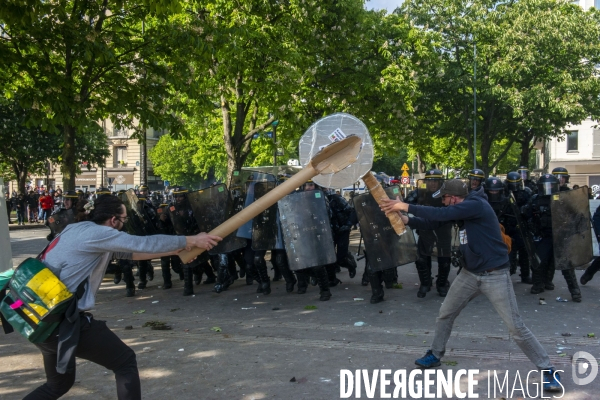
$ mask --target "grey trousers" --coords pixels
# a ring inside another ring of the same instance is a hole
[[[440,358],[444,356],[446,345],[451,333],[454,321],[469,301],[481,294],[487,297],[508,328],[510,334],[526,356],[540,369],[548,369],[553,367],[546,351],[529,329],[525,326],[519,313],[511,279],[508,268],[479,274],[474,274],[463,268],[454,280],[446,297],[440,309],[436,324],[435,335],[431,350],[436,357]]]

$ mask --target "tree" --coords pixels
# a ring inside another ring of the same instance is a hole
[[[14,0],[0,5],[0,69],[2,73],[2,89],[8,98],[17,93],[22,107],[35,110],[28,114],[28,124],[62,136],[61,168],[64,189],[73,189],[77,163],[76,137],[89,126],[89,121],[98,121],[109,117],[118,125],[133,125],[134,120],[138,120],[144,125],[159,128],[167,128],[176,133],[180,123],[175,112],[179,104],[169,94],[188,85],[190,72],[187,64],[178,62],[178,55],[184,54],[198,56],[195,50],[204,48],[196,36],[182,30],[184,16],[168,17],[172,10],[179,10],[179,2],[170,0],[150,2],[140,0],[64,1],[59,2]]]
[[[594,66],[598,63],[598,41],[599,27],[595,12],[585,12],[578,6],[559,0],[522,0],[514,2],[502,2],[491,0],[434,0],[426,2],[405,2],[400,12],[406,14],[413,24],[432,34],[439,62],[426,65],[421,64],[419,86],[423,94],[419,108],[425,110],[418,117],[414,135],[425,137],[446,137],[468,151],[468,159],[473,160],[473,148],[477,148],[477,165],[487,173],[496,168],[517,141],[528,148],[521,157],[527,159],[532,136],[545,137],[560,134],[566,124],[579,122],[588,116],[597,114],[598,82]],[[476,123],[477,131],[476,146],[473,125],[473,92],[475,86],[477,95]],[[474,76],[475,62],[477,66],[476,80]],[[493,150],[502,143],[500,151]],[[474,58],[475,44],[478,49]]]
[[[27,179],[30,174],[46,174],[48,161],[59,162],[62,155],[62,143],[58,135],[50,135],[39,127],[27,127],[26,122],[30,119],[29,110],[22,109],[17,99],[0,102],[0,119],[2,126],[0,133],[0,145],[4,149],[0,154],[0,164],[9,166],[18,182],[19,191],[24,193]],[[106,140],[99,125],[94,122],[90,122],[81,126],[75,138],[75,144],[76,152],[74,156],[80,166],[82,161],[87,161],[88,165],[95,164],[103,166],[105,158],[109,155]]]

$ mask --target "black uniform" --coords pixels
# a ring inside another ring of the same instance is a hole
[[[551,207],[550,209],[551,192],[545,192],[539,186],[541,185],[550,184],[558,186],[558,181],[551,175],[545,175],[538,181],[538,193],[532,197],[527,206],[525,214],[528,220],[528,227],[533,234],[535,244],[536,252],[540,260],[540,267],[538,271],[534,270],[532,278],[533,282],[533,286],[531,290],[531,294],[537,294],[547,290],[554,290],[554,285],[552,282],[555,272]],[[564,269],[562,272],[574,302],[581,302],[582,298],[575,274],[574,269]]]
[[[337,279],[335,275],[336,267],[343,267],[349,270],[350,279],[356,275],[356,263],[352,255],[349,251],[349,237],[353,221],[352,214],[356,212],[345,199],[339,194],[335,193],[327,194],[327,199],[329,204],[330,216],[330,223],[333,235],[333,239],[336,250],[336,265],[331,266],[327,266],[328,276],[331,285],[337,283]]]

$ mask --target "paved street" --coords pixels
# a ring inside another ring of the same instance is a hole
[[[327,302],[318,301],[318,288],[310,286],[306,295],[286,294],[283,281],[272,283],[273,292],[268,297],[255,293],[256,285],[249,287],[239,280],[225,293],[215,294],[209,285],[197,285],[195,297],[182,297],[182,282],[176,280],[171,290],[161,290],[160,266],[155,262],[156,278],[134,298],[126,298],[124,284],[114,285],[108,275],[100,290],[94,316],[103,321],[137,352],[144,399],[174,398],[181,399],[328,399],[340,397],[340,370],[374,369],[413,370],[415,358],[424,354],[432,340],[437,312],[442,300],[434,290],[423,300],[416,297],[418,278],[413,264],[398,268],[403,289],[386,290],[386,301],[376,305],[369,304],[370,288],[359,285],[364,263],[359,263],[359,274],[350,280],[345,270],[339,275],[344,284],[332,288],[333,298]],[[564,399],[597,399],[600,386],[600,376],[587,386],[576,386],[572,380],[571,357],[576,351],[587,351],[600,360],[598,315],[600,311],[600,275],[582,288],[583,303],[572,303],[562,275],[557,273],[555,277],[556,290],[537,295],[528,294],[530,286],[518,283],[518,276],[513,276],[519,307],[525,322],[547,350],[558,369],[563,369]],[[535,369],[508,335],[507,330],[486,299],[480,296],[472,301],[457,320],[441,370],[478,369],[476,392],[480,398],[525,397],[523,392],[488,394],[487,375],[495,370],[501,380],[507,370],[511,389],[518,370],[524,384],[528,371]],[[0,399],[18,399],[44,381],[41,356],[35,347],[16,334],[10,334],[0,342]],[[115,399],[113,373],[84,360],[78,360],[77,380],[73,389],[63,398],[80,399]],[[11,243],[15,264],[29,256],[35,256],[45,246],[47,229],[11,231]],[[153,330],[142,325],[149,321],[161,321],[171,326],[173,330]],[[529,382],[530,396],[535,395],[535,386]],[[539,305],[540,297],[545,299],[546,305]],[[558,296],[570,301],[556,302]],[[379,387],[374,398],[380,398]],[[353,231],[353,244],[358,239]],[[358,322],[364,322],[364,326],[354,326]],[[367,398],[363,387],[362,398]]]

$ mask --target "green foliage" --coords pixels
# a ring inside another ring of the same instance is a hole
[[[19,180],[19,190],[24,191],[25,183],[28,174],[46,174],[46,161],[57,163],[61,160],[63,143],[59,135],[47,133],[38,127],[31,127],[26,125],[32,111],[21,108],[18,99],[0,101],[0,121],[2,125],[0,132],[0,145],[4,149],[0,154],[0,164],[11,168],[13,176]],[[109,154],[105,137],[100,127],[96,122],[89,122],[82,124],[75,136],[75,155],[78,165],[83,161],[87,161],[89,165],[93,164],[103,166],[105,159]]]
[[[177,61],[184,51],[186,56],[199,54],[203,47],[196,39],[181,29],[178,18],[169,18],[169,14],[180,3],[173,1],[163,1],[149,5],[146,1],[109,0],[102,2],[93,2],[68,0],[59,2],[14,0],[0,5],[0,70],[3,71],[0,90],[9,98],[16,94],[24,108],[33,110],[28,116],[27,124],[55,134],[61,132],[63,136],[62,169],[65,175],[64,188],[72,188],[77,167],[75,139],[75,132],[84,132],[91,122],[110,117],[117,126],[132,126],[136,119],[144,125],[176,131],[180,124],[176,113],[179,102],[169,96],[171,90],[188,86],[190,72],[188,66]]]

